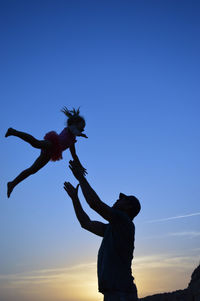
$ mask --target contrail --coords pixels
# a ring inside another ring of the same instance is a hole
[[[144,223],[152,223],[161,222],[173,220],[178,219],[185,218],[189,217],[196,216],[200,215],[200,212],[195,212],[197,213],[186,214],[188,215],[182,215],[171,217],[160,219],[147,221]]]

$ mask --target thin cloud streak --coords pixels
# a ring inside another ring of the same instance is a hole
[[[195,238],[199,236],[200,236],[200,232],[194,231],[186,231],[184,232],[177,232],[169,233],[169,236],[177,236],[182,237],[187,236],[191,238]]]
[[[168,268],[172,268],[175,270],[181,268],[190,268],[195,267],[196,261],[196,256],[178,256],[171,254],[164,254],[159,253],[152,255],[138,256],[138,257],[134,259],[134,263],[133,266],[135,271],[141,269],[145,271],[148,268],[157,268],[161,269]]]
[[[150,223],[163,222],[173,220],[184,218],[195,216],[199,216],[200,214],[200,212],[198,212],[194,213],[185,215],[182,215],[171,217],[160,219],[147,221],[143,223]]]
[[[23,272],[12,274],[0,274],[0,279],[7,280],[12,280],[16,279],[21,280],[26,279],[27,281],[32,280],[32,281],[37,280],[51,280],[57,278],[62,278],[63,276],[67,276],[72,277],[77,274],[84,273],[93,270],[91,271],[95,270],[96,266],[96,262],[92,262],[88,263],[80,264],[69,267],[50,269],[45,269],[35,270],[27,272]]]
[[[199,237],[200,236],[200,232],[198,231],[183,231],[181,232],[173,232],[160,235],[153,235],[141,238],[141,240],[148,240],[157,239],[155,240],[162,239],[166,239],[168,237],[186,237],[190,238],[190,239]]]

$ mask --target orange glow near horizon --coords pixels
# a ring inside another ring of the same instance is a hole
[[[92,301],[99,301],[103,300],[103,295],[98,292],[96,270],[96,262],[91,262],[73,266],[71,267],[33,271],[29,273],[24,273],[12,275],[8,275],[4,282],[5,286],[1,287],[2,294],[16,296],[16,300],[27,300],[32,301],[36,300],[43,301]],[[192,271],[191,262],[182,266],[183,262],[180,258],[174,258],[169,260],[165,259],[161,256],[151,256],[138,258],[134,263],[134,274],[138,291],[139,298],[149,295],[186,288]]]

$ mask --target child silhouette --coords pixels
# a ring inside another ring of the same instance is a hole
[[[20,138],[28,143],[35,148],[41,149],[40,155],[33,164],[33,165],[21,172],[14,180],[7,183],[7,194],[8,198],[9,198],[15,186],[31,175],[34,174],[46,165],[50,161],[56,161],[62,159],[62,152],[68,148],[69,149],[74,160],[80,162],[75,150],[76,136],[88,138],[83,132],[85,127],[85,119],[80,115],[80,110],[68,110],[65,106],[61,111],[65,114],[67,118],[67,127],[64,128],[60,134],[58,134],[54,131],[49,132],[44,136],[44,140],[39,140],[35,138],[31,135],[23,132],[18,131],[12,128],[8,129],[4,137],[15,136]],[[85,168],[81,165],[84,173],[87,173]]]

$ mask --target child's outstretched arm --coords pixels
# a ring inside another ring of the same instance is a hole
[[[70,149],[71,154],[73,159],[79,163],[83,169],[84,175],[88,174],[87,173],[87,170],[83,167],[76,153],[75,144],[72,144],[69,149]]]
[[[69,149],[70,149],[71,154],[74,160],[79,162],[80,164],[80,161],[76,153],[75,144],[72,144]]]

